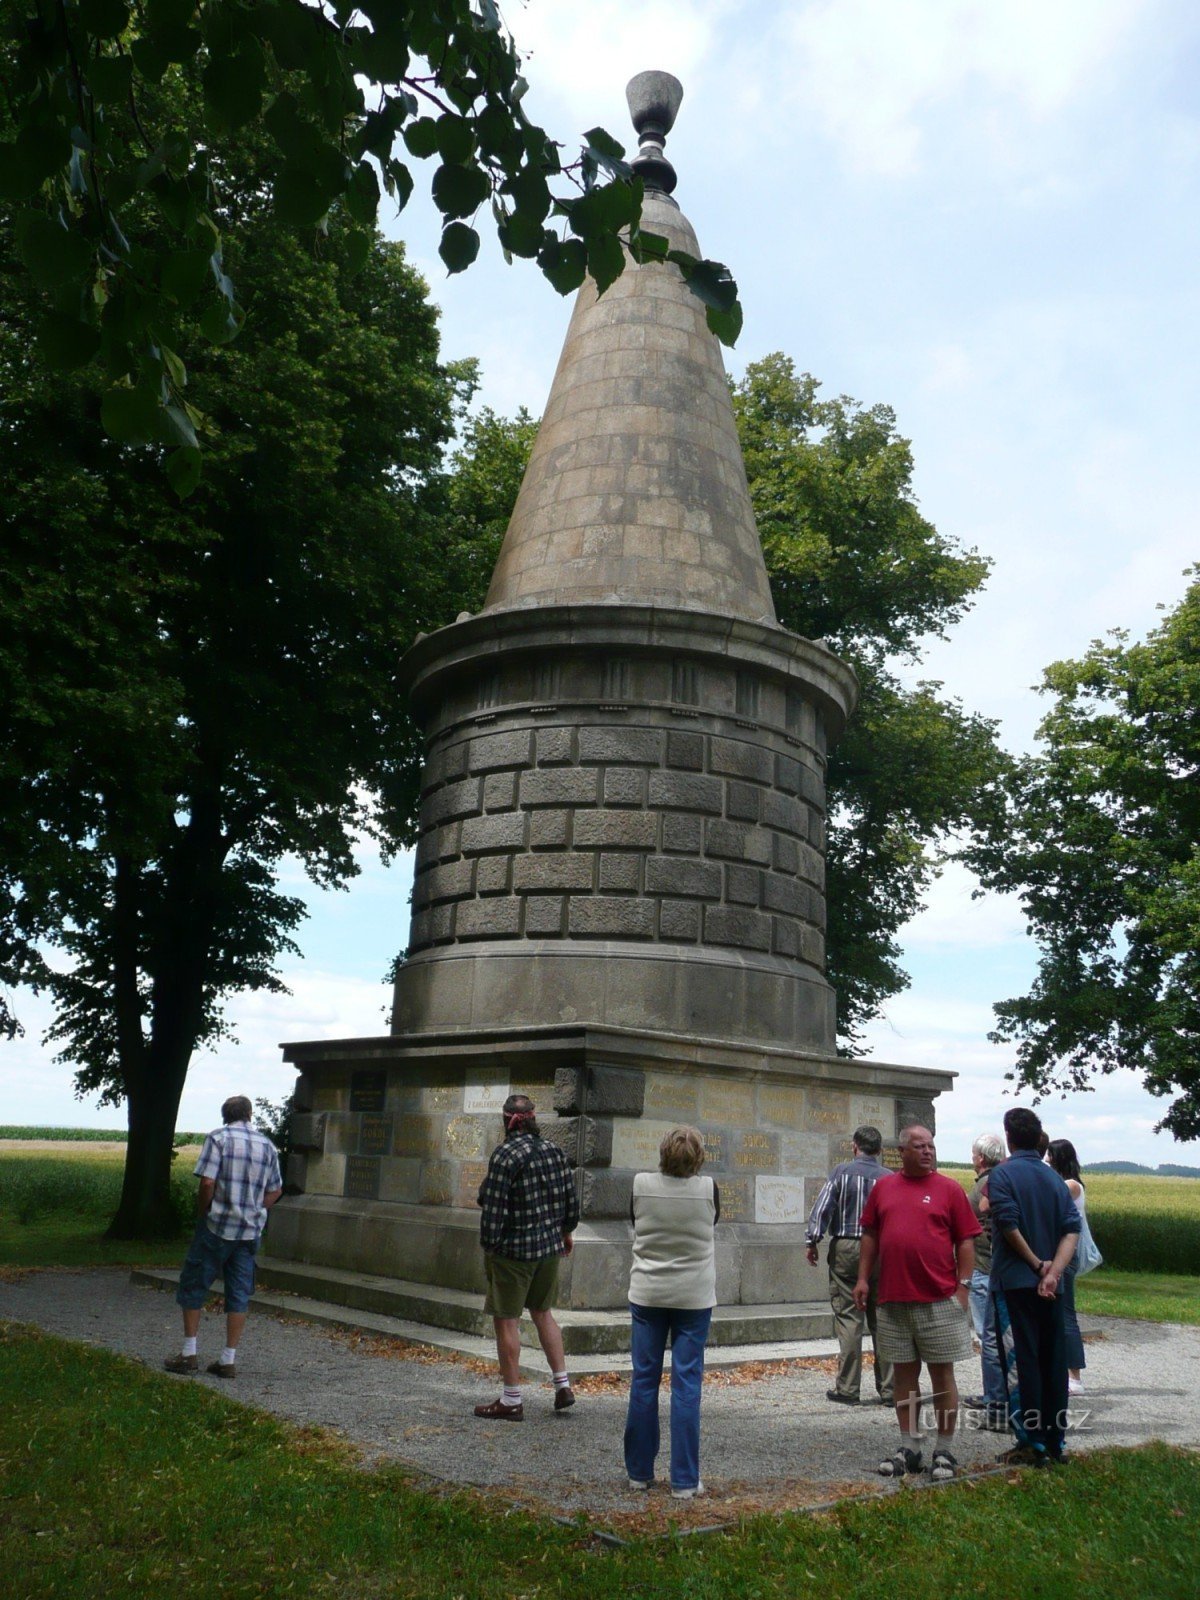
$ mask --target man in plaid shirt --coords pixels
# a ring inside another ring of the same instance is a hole
[[[477,1200],[482,1211],[480,1237],[485,1259],[487,1286],[484,1310],[492,1312],[504,1389],[498,1400],[476,1406],[474,1415],[492,1420],[523,1421],[523,1402],[520,1384],[519,1316],[528,1308],[555,1382],[554,1412],[564,1412],[576,1402],[568,1378],[561,1331],[551,1312],[557,1293],[559,1257],[570,1254],[580,1211],[571,1170],[561,1148],[541,1138],[532,1101],[526,1096],[510,1094],[503,1107],[505,1140],[493,1150]]]
[[[226,1346],[220,1360],[208,1364],[207,1372],[227,1380],[236,1377],[236,1352],[254,1289],[256,1250],[270,1210],[283,1191],[275,1145],[251,1125],[252,1105],[247,1096],[233,1096],[222,1107],[223,1126],[206,1136],[194,1174],[200,1181],[197,1199],[197,1226],[180,1275],[176,1299],[183,1316],[184,1339],[180,1355],[164,1361],[167,1371],[189,1375],[198,1371],[197,1342],[201,1313],[211,1285],[219,1275],[223,1281],[226,1310]]]

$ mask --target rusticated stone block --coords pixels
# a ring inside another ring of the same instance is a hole
[[[639,769],[611,768],[605,772],[603,786],[603,801],[606,806],[640,806],[644,803],[645,783],[645,772]]]
[[[484,780],[483,791],[483,803],[485,811],[512,810],[516,803],[516,792],[517,780],[515,772],[508,771],[488,774]]]
[[[562,1116],[585,1114],[595,1117],[610,1116],[640,1117],[643,1113],[645,1096],[645,1074],[641,1070],[603,1065],[566,1067],[555,1070],[553,1108]]]
[[[558,765],[570,763],[573,759],[572,748],[572,730],[564,727],[539,729],[536,734],[536,751],[538,765]]]
[[[808,886],[795,879],[768,872],[764,876],[763,904],[766,909],[794,917],[808,918],[812,894]]]
[[[414,914],[411,927],[411,943],[415,948],[429,943],[446,942],[453,938],[455,902],[445,902]]]
[[[662,762],[664,735],[659,730],[635,728],[582,728],[579,733],[579,759],[581,764],[606,763],[657,765]]]
[[[620,849],[653,849],[656,843],[658,817],[648,813],[606,809],[602,810],[576,812],[574,819],[574,842],[577,847],[610,847]]]
[[[611,1169],[585,1170],[583,1181],[583,1191],[580,1215],[591,1220],[610,1218],[629,1219],[633,1188],[634,1172]]]
[[[313,1110],[313,1085],[311,1077],[302,1072],[297,1075],[293,1091],[293,1105],[296,1112],[307,1112]]]
[[[462,898],[473,893],[474,862],[467,860],[459,860],[434,867],[415,878],[413,890],[413,904],[417,907],[440,901]]]
[[[795,958],[800,955],[800,928],[796,922],[788,918],[776,917],[773,922],[773,953],[791,958]]]
[[[706,850],[709,855],[741,861],[748,861],[765,865],[771,860],[771,836],[762,830],[740,823],[719,819],[711,819],[706,826]]]
[[[284,1193],[290,1195],[304,1194],[305,1190],[308,1163],[307,1156],[298,1152],[291,1152],[286,1157],[283,1170],[284,1184]]]
[[[801,764],[799,791],[801,797],[811,805],[823,810],[825,802],[825,787],[823,777],[805,764]]]
[[[657,856],[646,859],[646,891],[679,897],[720,898],[722,889],[722,869],[717,863],[679,858]]]
[[[424,765],[423,780],[426,786],[431,787],[436,784],[464,777],[467,771],[467,742],[460,741],[453,744],[444,745],[428,754]]]
[[[495,851],[510,851],[523,848],[525,840],[525,816],[519,812],[508,812],[467,819],[462,826],[461,848],[464,854],[479,854]]]
[[[543,1137],[559,1146],[573,1166],[607,1166],[611,1160],[613,1133],[612,1119],[575,1116],[548,1120],[543,1126]]]
[[[509,891],[511,859],[508,855],[498,854],[482,857],[478,860],[476,874],[476,890],[479,895],[503,893]]]
[[[776,758],[775,785],[790,796],[799,793],[801,764],[795,758],[777,754]]]
[[[681,732],[669,732],[667,740],[667,764],[670,768],[683,770],[702,771],[704,762],[704,743],[702,734]]]
[[[515,730],[477,736],[470,741],[469,764],[471,772],[480,772],[508,768],[522,768],[532,764],[533,752],[533,734],[527,730]]]
[[[676,809],[719,816],[724,804],[723,786],[719,779],[698,774],[663,771],[650,773],[649,784],[649,803],[651,807],[661,809]]]
[[[595,771],[583,771],[573,768],[547,768],[521,774],[520,786],[521,805],[528,806],[594,805],[598,799],[599,773]]]
[[[765,802],[770,796],[770,791],[762,791],[755,785],[732,780],[727,784],[726,814],[732,819],[754,822],[759,821],[760,794]]]
[[[763,951],[769,951],[771,947],[772,925],[770,918],[753,911],[730,907],[710,906],[705,906],[704,937],[706,943],[726,944],[741,948]]]
[[[662,819],[662,849],[666,851],[699,855],[702,845],[702,819],[696,816],[680,813],[666,813]]]
[[[427,830],[419,840],[416,856],[416,870],[418,874],[436,861],[450,859],[460,854],[461,825],[458,821],[444,826]]]
[[[525,903],[525,933],[527,937],[559,937],[563,932],[564,900],[562,896],[530,896]]]
[[[601,890],[620,892],[636,892],[640,886],[640,873],[643,857],[635,854],[603,853],[600,858],[599,885]]]
[[[562,809],[534,811],[530,813],[529,828],[529,847],[534,850],[551,848],[562,849],[568,845],[570,829],[570,812]]]
[[[761,820],[765,826],[801,837],[807,837],[807,809],[797,800],[778,791],[769,790],[763,792],[762,813]]]
[[[572,936],[641,939],[653,938],[655,931],[655,907],[652,902],[626,897],[597,896],[587,898],[573,897],[569,905],[569,931]]]
[[[497,937],[514,937],[519,933],[520,901],[514,898],[498,898],[481,901],[462,902],[457,907],[456,936],[459,940],[483,939]]]
[[[917,1096],[903,1095],[896,1099],[896,1137],[906,1126],[921,1125],[936,1135],[935,1109],[933,1100]]]
[[[291,1139],[293,1150],[322,1152],[324,1148],[325,1118],[323,1113],[298,1113],[294,1111],[291,1122]]]
[[[770,751],[760,746],[743,741],[714,737],[711,742],[710,757],[710,770],[729,776],[748,779],[761,783],[769,783],[773,775],[774,760]]]
[[[732,903],[741,905],[758,906],[761,898],[763,874],[758,868],[731,865],[725,868],[725,898]]]
[[[515,859],[513,866],[513,884],[515,892],[543,892],[557,890],[590,890],[593,886],[593,859],[590,854],[555,853],[528,854]]]
[[[480,792],[481,784],[477,777],[445,785],[426,797],[422,804],[421,813],[422,827],[435,827],[459,818],[478,814],[481,808]]]
[[[699,903],[664,900],[660,906],[659,930],[661,939],[696,943],[700,935],[701,917],[701,907]]]
[[[796,841],[784,835],[776,834],[772,841],[772,866],[776,871],[792,875],[798,873],[800,861],[799,847]]]

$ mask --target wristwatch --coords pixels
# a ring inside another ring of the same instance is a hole
[[[971,1288],[972,1278],[960,1278],[958,1281],[960,1287]]]

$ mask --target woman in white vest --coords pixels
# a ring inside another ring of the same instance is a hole
[[[696,1129],[684,1126],[672,1130],[660,1143],[660,1172],[635,1175],[631,1205],[634,1239],[629,1295],[632,1323],[631,1347],[633,1368],[624,1443],[626,1469],[631,1488],[648,1489],[653,1481],[659,1445],[659,1391],[668,1337],[672,1352],[670,1423],[671,1447],[670,1489],[674,1498],[689,1499],[704,1490],[699,1474],[699,1420],[705,1349],[715,1298],[714,1226],[719,1216],[719,1191],[711,1178],[698,1176],[705,1159],[703,1139]]]

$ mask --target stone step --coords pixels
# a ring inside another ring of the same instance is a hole
[[[281,1312],[325,1325],[383,1334],[429,1347],[494,1360],[491,1318],[483,1312],[479,1294],[261,1257],[258,1263],[258,1289],[251,1303],[253,1310]],[[707,1364],[713,1367],[831,1353],[832,1316],[826,1305],[812,1303],[724,1306],[714,1309]],[[628,1370],[629,1316],[625,1309],[580,1311],[562,1308],[555,1312],[574,1371]],[[168,1270],[135,1270],[132,1281],[174,1291],[179,1273]],[[538,1344],[531,1321],[523,1317],[520,1326],[522,1343],[533,1356]],[[542,1372],[540,1351],[528,1369],[530,1375]]]

